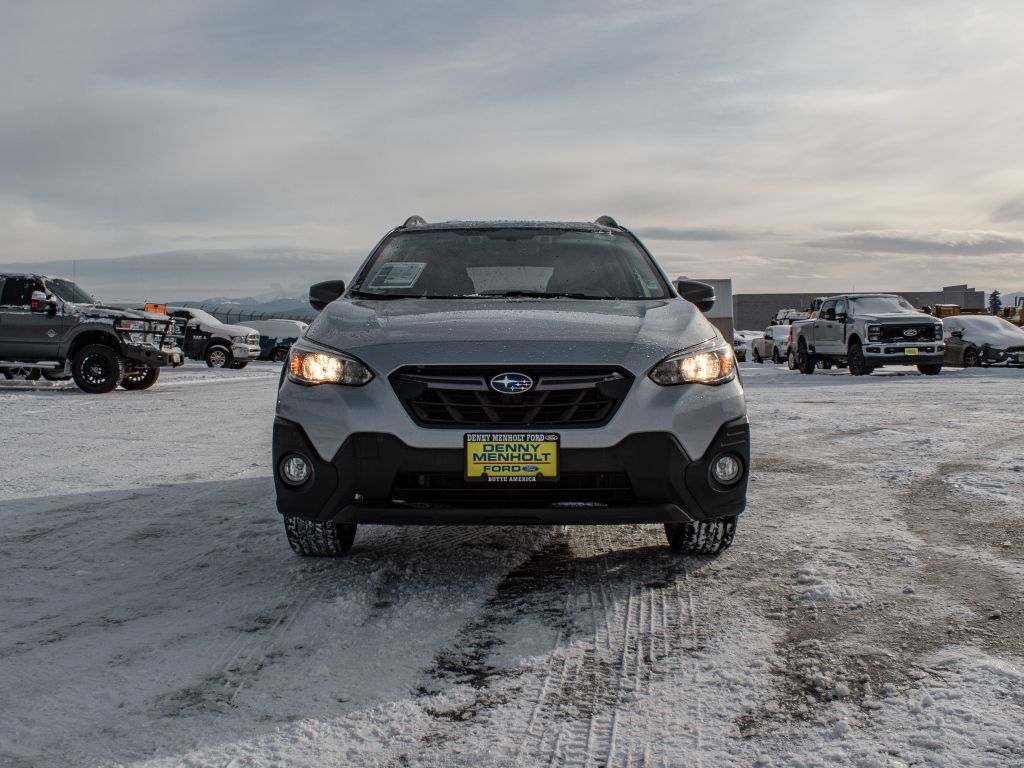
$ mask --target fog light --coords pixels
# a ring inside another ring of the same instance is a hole
[[[712,474],[715,480],[724,485],[729,485],[734,483],[741,477],[743,470],[743,465],[740,459],[733,455],[728,454],[719,457],[714,462],[712,466]]]
[[[280,474],[283,480],[292,485],[300,485],[306,482],[309,478],[311,474],[311,467],[309,461],[303,456],[296,454],[291,454],[282,460],[280,467]]]

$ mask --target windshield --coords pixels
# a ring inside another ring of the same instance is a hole
[[[490,296],[567,297],[579,299],[652,299],[669,297],[668,289],[647,254],[629,237],[616,233],[543,229],[478,229],[401,233],[388,238],[353,284],[353,295],[388,298],[476,298]]]
[[[60,299],[65,302],[72,303],[91,304],[95,304],[95,299],[74,283],[70,281],[62,279],[48,279],[46,283],[49,290]]]
[[[184,312],[188,314],[193,318],[203,323],[217,325],[221,322],[213,316],[203,310],[194,308],[183,308],[173,307],[168,309],[172,312]]]
[[[898,296],[890,295],[888,296],[871,296],[859,297],[851,299],[859,313],[875,314],[882,313],[893,313],[918,312],[905,298]]]

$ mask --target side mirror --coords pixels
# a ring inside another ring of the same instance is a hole
[[[950,336],[960,339],[962,339],[963,335],[963,331],[961,330],[954,330],[950,332]]]
[[[56,314],[57,304],[53,296],[37,290],[32,293],[30,301],[31,310],[32,312]]]
[[[332,280],[318,283],[311,286],[309,290],[309,302],[313,309],[320,311],[328,304],[340,297],[345,289],[345,285],[343,281],[339,280]]]
[[[692,303],[702,312],[707,312],[714,306],[716,299],[715,291],[714,287],[706,283],[685,279],[678,279],[675,284],[676,289],[680,297]]]

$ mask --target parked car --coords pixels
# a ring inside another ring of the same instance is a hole
[[[792,341],[795,347],[799,370],[805,374],[813,374],[818,364],[846,365],[852,375],[868,375],[877,367],[884,365],[915,365],[922,374],[935,375],[941,371],[944,349],[942,321],[918,311],[902,297],[892,294],[846,294],[826,298],[816,318],[794,323]]]
[[[282,362],[286,360],[290,348],[295,341],[302,336],[308,326],[306,322],[290,319],[269,319],[261,320],[245,321],[247,326],[257,331],[260,335],[260,352],[259,359]]]
[[[948,365],[968,367],[1003,364],[1011,366],[1024,366],[1024,330],[1000,317],[988,315],[960,315],[947,318],[943,321],[946,335],[945,342],[946,346],[944,362]]]
[[[182,340],[182,348],[188,358],[206,362],[209,367],[217,367],[241,369],[260,356],[260,333],[248,326],[226,324],[204,310],[190,307],[168,306],[166,311],[176,322],[176,331]]]
[[[474,222],[427,223],[414,216],[385,236],[358,270],[350,287],[333,280],[310,287],[310,304],[321,313],[292,348],[279,390],[273,437],[273,472],[278,506],[291,548],[304,555],[339,556],[351,547],[358,524],[607,524],[662,523],[673,551],[709,554],[729,546],[746,501],[750,434],[732,347],[703,315],[715,302],[711,285],[683,279],[673,285],[635,235],[605,216],[592,223]]]
[[[103,305],[70,280],[34,274],[0,274],[0,365],[6,378],[62,380],[73,379],[81,390],[91,393],[107,393],[119,387],[131,390],[148,389],[158,380],[161,366],[182,365],[182,352],[175,344],[170,320],[166,314],[130,310]]]
[[[762,337],[751,340],[751,347],[752,360],[757,363],[761,363],[768,359],[775,363],[780,363],[786,360],[790,348],[792,327],[789,323],[782,325],[772,325],[766,328]]]
[[[733,346],[737,361],[744,362],[750,357],[751,347],[751,343],[754,339],[762,337],[763,333],[754,331],[742,330],[734,331],[734,341]]]

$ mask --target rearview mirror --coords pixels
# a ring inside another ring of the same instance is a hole
[[[680,297],[692,303],[702,312],[707,312],[714,306],[716,299],[715,290],[713,286],[702,282],[685,279],[678,279],[675,284],[676,289]]]
[[[345,285],[343,281],[339,280],[331,280],[318,283],[311,286],[309,290],[309,302],[313,309],[320,311],[328,304],[340,297],[343,293],[345,289]]]

